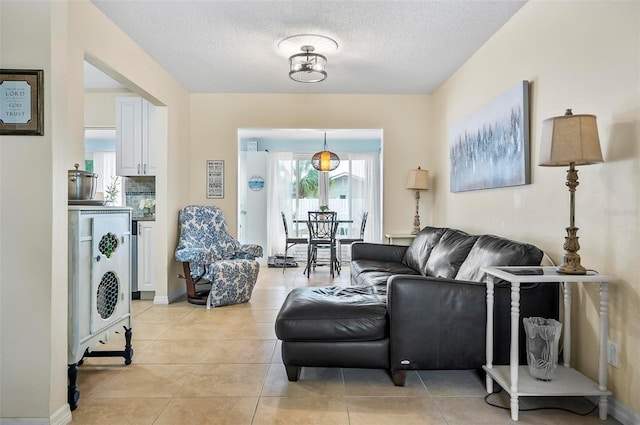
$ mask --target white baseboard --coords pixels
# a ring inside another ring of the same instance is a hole
[[[64,425],[69,424],[72,420],[72,416],[69,404],[64,404],[64,406],[62,407],[51,416],[50,421],[50,425]]]
[[[154,296],[153,303],[156,304],[167,305],[175,301],[185,295],[186,295],[186,286],[184,285],[177,290],[167,296]]]
[[[69,424],[72,420],[71,411],[68,404],[66,404],[48,418],[0,418],[0,425],[64,425]]]
[[[622,403],[620,402],[611,395],[608,399],[608,414],[618,421],[624,425],[640,425],[640,414],[634,412]],[[599,399],[596,395],[591,397],[586,397],[595,404],[598,404]]]

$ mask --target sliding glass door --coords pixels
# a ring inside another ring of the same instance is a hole
[[[269,232],[269,256],[279,252],[284,238],[282,223],[278,227],[282,232],[275,231],[278,219],[281,222],[281,212],[285,214],[290,230],[290,236],[303,237],[307,235],[306,219],[308,211],[318,211],[321,206],[327,206],[330,211],[337,211],[339,220],[344,220],[338,231],[339,236],[358,236],[362,219],[365,212],[369,212],[364,240],[381,241],[381,188],[380,157],[378,153],[340,153],[341,163],[336,170],[328,172],[319,172],[312,167],[309,154],[278,153],[270,154],[270,176],[278,182],[269,186],[272,192],[269,196],[268,214],[271,218],[269,228],[275,230]]]

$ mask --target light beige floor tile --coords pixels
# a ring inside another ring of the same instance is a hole
[[[509,412],[506,410],[499,409],[486,404],[483,397],[434,397],[433,399],[449,425],[489,425],[508,424],[512,423]]]
[[[264,364],[202,364],[196,366],[185,376],[181,386],[175,395],[177,397],[219,397],[246,396],[255,397],[259,396],[266,374],[268,365]]]
[[[346,393],[347,396],[357,396],[422,397],[427,397],[428,393],[426,389],[415,372],[411,371],[407,372],[406,382],[404,387],[398,387],[394,385],[389,374],[386,370],[376,369],[350,369],[345,368],[343,371]]]
[[[250,304],[251,308],[262,309],[279,309],[281,306],[289,291],[285,289],[286,290],[272,290],[254,291],[252,295],[251,299],[248,304]]]
[[[134,317],[132,328],[132,341],[145,340],[155,340],[159,338],[162,334],[166,332],[174,326],[174,323],[170,322],[164,322],[160,323],[154,322],[146,322],[142,321],[138,322]]]
[[[236,340],[223,340],[213,341],[201,361],[201,363],[234,364],[241,363],[269,363],[273,355],[276,343],[276,340],[249,340],[240,339]]]
[[[96,386],[94,390],[89,396],[103,398],[137,398],[142,397],[155,398],[172,397],[180,387],[182,383],[194,367],[191,365],[177,365],[173,364],[151,365],[145,365],[131,364],[123,369],[113,377],[102,384]]]
[[[80,397],[83,398],[90,396],[93,391],[118,374],[125,366],[124,364],[118,365],[92,365],[87,361],[95,359],[87,359],[83,365],[79,367],[77,378],[77,383],[80,393]]]
[[[603,425],[616,424],[620,423],[611,417],[602,422],[598,417],[598,411],[595,405],[583,397],[519,397],[519,423],[526,425],[592,425],[599,424]],[[498,410],[502,410],[510,416],[510,403],[509,396],[506,392],[503,391],[489,396],[488,401],[492,404],[503,408],[493,407]]]
[[[207,398],[196,397],[198,398],[173,398],[161,415],[154,423],[154,425],[250,425],[255,411],[258,399],[255,397],[235,397]]]
[[[179,323],[171,327],[157,337],[160,340],[172,340],[176,341],[181,340],[214,340],[220,338],[223,330],[223,326],[229,326],[210,323],[197,322],[193,323]],[[240,325],[230,325],[236,327]]]
[[[147,310],[153,306],[153,301],[151,300],[132,300],[132,306],[131,313],[134,318],[136,316]]]
[[[286,290],[290,290],[294,285],[294,281],[293,279],[289,282],[263,282],[259,285],[260,286],[256,285],[256,288],[261,290],[263,289]]]
[[[434,370],[432,371],[418,371],[418,374],[431,395],[435,397],[442,396],[448,397],[452,396],[473,397],[481,397],[486,395],[486,390],[484,378],[479,371],[473,370],[460,370],[438,371]]]
[[[282,365],[283,364],[282,355],[282,341],[278,340],[277,340],[273,355],[271,359],[270,363],[274,364],[278,364]]]
[[[261,395],[263,396],[290,397],[313,397],[320,396],[343,397],[345,392],[341,370],[338,368],[315,368],[307,367],[303,368],[300,378],[297,382],[289,382],[286,373],[284,365],[280,364],[271,364],[267,376]]]
[[[252,309],[246,312],[242,319],[244,322],[257,323],[267,323],[273,325],[277,316],[279,309]]]
[[[155,398],[140,398],[123,400],[121,399],[79,399],[78,408],[72,412],[72,425],[111,425],[115,424],[122,425],[151,425],[165,408],[169,402],[169,399]]]
[[[143,352],[136,356],[136,364],[143,364],[174,363],[176,364],[187,363],[201,363],[207,353],[213,345],[213,341],[203,340],[183,340],[179,341],[169,340],[157,340],[150,342],[149,346]]]
[[[189,314],[195,307],[183,305],[175,307],[155,305],[153,307],[146,310],[135,317],[135,323],[147,322],[156,323],[175,323]]]
[[[406,397],[349,397],[346,399],[349,413],[350,425],[447,425],[446,421],[431,398],[419,397],[420,398]]]
[[[205,306],[201,306],[203,307],[196,309],[176,323],[180,325],[189,324],[210,324],[223,325],[242,322],[246,320],[247,312],[242,309],[236,309],[228,308],[231,306],[218,307],[207,310]]]
[[[226,325],[218,328],[219,333],[217,337],[220,339],[277,339],[275,332],[274,323],[255,323],[247,322],[236,325]]]
[[[251,425],[349,425],[349,420],[346,405],[344,398],[307,397],[299,398],[261,397],[259,401],[254,420]]]

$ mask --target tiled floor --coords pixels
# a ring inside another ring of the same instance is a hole
[[[331,282],[326,268],[320,268],[308,279],[302,275],[302,267],[286,270],[263,267],[250,303],[208,310],[182,301],[167,305],[154,305],[149,301],[134,301],[133,345],[135,352],[133,363],[126,367],[119,358],[87,358],[80,369],[78,381],[81,394],[78,408],[73,413],[73,424],[110,425],[143,424],[166,425],[250,424],[257,425],[279,424],[348,425],[448,425],[511,424],[509,411],[487,405],[482,377],[476,371],[424,371],[408,373],[406,387],[394,387],[385,371],[364,369],[304,368],[299,382],[288,383],[280,357],[280,346],[274,334],[274,318],[290,288],[302,286],[348,283],[348,267]],[[616,420],[599,421],[596,411],[585,417],[559,410],[539,410],[520,413],[520,424],[618,424]],[[521,408],[560,406],[582,412],[588,411],[594,406],[582,398],[529,398],[521,401]],[[107,347],[120,350],[124,343],[122,335],[114,335]],[[508,398],[503,392],[490,397],[493,402],[508,407]]]

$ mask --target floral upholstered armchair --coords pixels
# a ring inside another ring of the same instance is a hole
[[[175,253],[176,260],[183,263],[187,288],[187,294],[189,303],[211,306],[220,306],[243,303],[249,301],[258,276],[259,264],[255,259],[262,256],[262,247],[258,245],[241,244],[228,233],[225,219],[221,210],[214,206],[200,206],[193,205],[182,208],[179,215],[180,233],[179,243]]]

